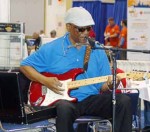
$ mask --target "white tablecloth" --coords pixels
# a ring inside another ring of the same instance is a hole
[[[130,84],[127,84],[131,86],[127,86],[131,88],[135,88],[139,89],[140,94],[139,97],[140,98],[144,100],[150,101],[150,80],[138,81],[134,81],[130,80],[132,81],[128,82]]]

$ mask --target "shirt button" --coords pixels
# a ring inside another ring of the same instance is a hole
[[[77,63],[79,60],[80,59],[77,59]]]

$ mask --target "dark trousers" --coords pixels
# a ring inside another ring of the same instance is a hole
[[[56,103],[57,115],[56,122],[56,126],[57,132],[74,132],[73,125],[75,119],[82,115],[86,115],[99,116],[105,118],[111,118],[112,116],[112,95],[110,94],[101,94],[97,95],[94,95],[89,97],[82,101],[77,103],[73,103],[65,100],[61,100]],[[121,94],[117,94],[116,97],[116,105],[115,128],[115,132],[131,132],[132,130],[132,117],[131,102],[129,97],[125,95]]]
[[[144,125],[146,126],[150,126],[150,102],[145,100],[144,101]]]

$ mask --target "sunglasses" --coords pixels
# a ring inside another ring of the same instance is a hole
[[[73,25],[78,31],[79,32],[84,32],[86,30],[89,32],[91,30],[91,26],[81,27],[80,27]]]

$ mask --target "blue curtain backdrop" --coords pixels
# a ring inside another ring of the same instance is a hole
[[[116,0],[115,5],[114,3],[113,16],[115,18],[115,22],[118,24],[120,24],[120,21],[123,19],[127,19],[127,0]]]
[[[95,26],[93,28],[96,34],[96,41],[97,39],[100,43],[104,43],[104,31],[107,24],[107,19],[110,17],[114,17],[116,24],[120,25],[120,21],[127,18],[127,0],[115,0],[117,1],[113,4],[109,3],[103,3],[100,1],[84,1],[82,2],[78,1],[74,1],[73,3],[73,7],[79,7],[81,6],[88,10],[91,14],[92,15],[95,22]]]

